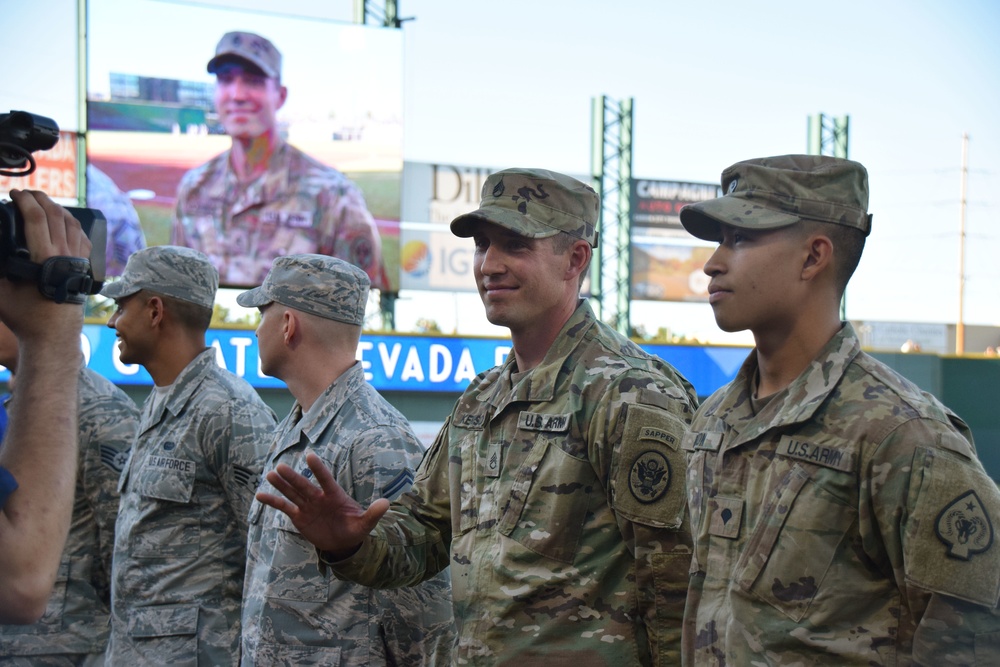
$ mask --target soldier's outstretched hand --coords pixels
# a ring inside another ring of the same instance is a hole
[[[343,490],[320,458],[315,453],[309,453],[305,459],[318,485],[285,464],[280,464],[266,475],[267,481],[284,496],[261,492],[256,493],[257,500],[287,514],[301,534],[318,548],[339,560],[347,557],[354,553],[391,505],[387,499],[379,499],[365,509]]]

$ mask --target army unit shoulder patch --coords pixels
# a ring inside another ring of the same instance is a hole
[[[939,539],[949,547],[947,555],[963,560],[967,560],[988,550],[993,544],[993,530],[990,518],[976,492],[971,489],[957,497],[942,509],[936,520],[935,531]]]

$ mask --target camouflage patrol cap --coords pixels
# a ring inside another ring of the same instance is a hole
[[[472,237],[475,221],[484,221],[496,224],[528,238],[546,238],[563,231],[588,242],[596,248],[598,237],[597,227],[600,211],[600,198],[591,187],[571,177],[555,172],[539,169],[512,168],[491,174],[483,185],[480,207],[476,210],[455,218],[450,225],[452,233],[460,237]]]
[[[275,259],[262,285],[242,293],[237,298],[237,304],[246,307],[257,307],[276,302],[297,310],[329,319],[360,326],[363,322],[370,284],[370,280],[366,273],[356,266],[340,259],[318,254],[298,254],[279,257]]]
[[[131,295],[143,290],[193,303],[212,310],[219,281],[219,274],[206,255],[193,249],[177,246],[154,246],[135,252],[128,258],[124,272],[119,280],[106,284],[100,292],[103,296],[116,299]]]
[[[721,238],[720,223],[744,229],[774,229],[791,225],[803,220],[809,220],[839,224],[860,229],[866,236],[870,233],[872,216],[868,212],[868,179],[865,167],[854,161],[826,156],[804,155],[786,155],[748,160],[736,163],[722,172],[721,182],[724,196],[688,205],[681,209],[680,220],[687,231],[704,240],[717,241]]]
[[[281,54],[268,39],[253,33],[245,32],[228,32],[222,38],[216,47],[216,55],[208,62],[207,69],[209,73],[215,74],[223,63],[234,59],[246,61],[262,71],[268,77],[280,79],[281,69]]]

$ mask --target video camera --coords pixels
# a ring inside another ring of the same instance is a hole
[[[40,264],[31,261],[24,230],[24,220],[20,211],[14,203],[4,200],[0,205],[0,275],[10,280],[35,282],[42,294],[56,302],[84,303],[87,294],[98,294],[104,282],[107,224],[105,216],[97,209],[65,207],[80,223],[83,230],[93,244],[89,260],[71,257],[53,257]],[[54,120],[22,111],[0,114],[0,175],[14,177],[28,176],[37,166],[31,153],[52,148],[59,139],[59,129]]]

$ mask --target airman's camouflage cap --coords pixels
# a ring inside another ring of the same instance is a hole
[[[262,285],[242,293],[237,298],[237,302],[243,307],[257,307],[276,302],[297,310],[329,319],[360,326],[363,322],[371,279],[360,268],[340,259],[318,254],[298,254],[279,257],[275,259]]]
[[[106,284],[101,291],[101,295],[114,299],[129,296],[143,290],[183,300],[212,310],[219,282],[219,274],[206,255],[193,249],[177,246],[154,246],[133,253],[128,259],[124,272],[119,280]]]
[[[566,175],[542,169],[513,168],[491,174],[483,185],[480,207],[476,210],[458,217],[451,222],[451,231],[458,237],[471,237],[477,220],[496,224],[528,238],[546,238],[563,231],[582,239],[596,247],[598,238],[597,227],[600,211],[600,198],[591,187]]]
[[[704,240],[717,241],[721,238],[720,223],[744,229],[773,229],[788,226],[804,220],[834,223],[856,228],[869,235],[872,217],[868,212],[868,176],[864,166],[854,161],[826,156],[804,155],[786,155],[753,159],[736,163],[722,172],[721,182],[724,196],[688,205],[680,211],[680,220],[687,231]]]
[[[216,55],[208,62],[207,69],[209,73],[215,74],[223,63],[234,59],[246,61],[258,68],[268,77],[280,79],[281,69],[281,54],[268,39],[253,33],[245,32],[229,32],[224,35],[218,44],[216,50]]]

